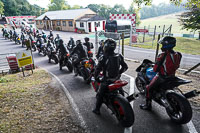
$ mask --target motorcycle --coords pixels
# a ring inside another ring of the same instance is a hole
[[[187,80],[177,77],[170,77],[168,78],[164,78],[164,79],[163,83],[158,86],[157,88],[153,88],[152,91],[152,96],[153,100],[159,104],[161,106],[165,107],[167,113],[171,120],[178,124],[185,124],[189,122],[191,120],[192,116],[192,109],[188,99],[197,96],[200,92],[200,91],[195,90],[188,92],[184,94],[178,87],[179,86],[185,84],[191,83],[191,81]],[[146,85],[148,85],[156,74],[153,71],[153,62],[147,59],[145,59],[141,65],[136,69],[137,75],[135,82],[137,88],[143,96],[145,93]]]
[[[66,66],[71,73],[73,71],[73,65],[72,65],[72,62],[70,57],[70,54],[66,53],[66,55],[64,55],[64,59],[62,63],[62,66],[59,67],[61,68],[61,71],[63,66]],[[61,58],[59,54],[59,60]],[[60,64],[59,65],[60,65]]]
[[[19,44],[20,45],[21,44],[21,40],[19,36],[17,36],[15,40],[16,40],[15,43],[15,44]]]
[[[103,102],[112,112],[116,117],[121,125],[124,127],[129,127],[133,125],[135,119],[134,112],[130,104],[130,102],[136,99],[137,95],[133,94],[126,97],[125,98],[124,93],[129,94],[125,92],[122,87],[126,86],[128,83],[127,81],[123,80],[117,80],[108,86],[108,90],[105,94],[103,98]],[[99,80],[95,80],[94,76],[93,78],[92,76],[92,85],[96,93],[96,97],[98,97],[98,90],[101,84],[101,80],[103,76],[102,77],[102,73],[101,72]]]
[[[76,64],[78,62],[81,62],[77,65],[76,66],[75,68],[74,66],[74,72],[80,76],[83,77],[84,81],[88,84],[90,84],[91,80],[90,76],[91,68],[91,64],[90,64],[88,59],[84,59],[80,61],[79,61],[78,56],[76,53],[74,56],[73,54],[72,60],[73,64]]]
[[[42,46],[37,45],[38,54],[42,53],[45,57],[47,53],[46,50],[46,46],[43,42],[43,44],[40,45]]]
[[[49,63],[51,63],[51,59],[53,59],[56,64],[58,64],[58,58],[56,50],[54,46],[52,45],[50,46],[48,46],[47,49],[47,54],[49,59]]]

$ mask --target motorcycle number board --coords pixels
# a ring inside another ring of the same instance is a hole
[[[31,52],[32,51],[28,50],[26,51],[22,51],[17,53],[16,56],[19,68],[20,67],[22,67],[33,64]]]

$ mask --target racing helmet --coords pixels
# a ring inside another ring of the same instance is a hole
[[[162,38],[157,42],[163,45],[162,46],[161,48],[162,50],[166,50],[173,49],[176,45],[176,38],[170,36],[166,36]]]
[[[108,39],[104,42],[103,51],[106,53],[114,52],[114,51],[116,48],[116,44],[115,40],[114,40],[110,38]]]
[[[90,38],[86,37],[83,39],[87,42],[90,40],[88,39]]]

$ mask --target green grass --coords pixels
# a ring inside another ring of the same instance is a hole
[[[190,38],[176,37],[177,41],[177,43],[175,49],[175,50],[180,52],[183,53],[196,55],[200,55],[200,41],[192,38]],[[153,44],[153,47],[152,45],[152,41],[146,42],[144,43],[146,44],[135,44],[132,46],[137,47],[149,49],[156,49],[157,37]],[[125,45],[129,45],[129,39],[125,39]]]
[[[190,33],[190,31],[184,30],[182,30],[182,27],[178,21],[178,16],[176,16],[182,14],[180,13],[176,13],[174,14],[166,15],[152,18],[141,20],[141,24],[138,26],[141,28],[143,28],[145,25],[147,29],[149,25],[151,27],[149,28],[154,28],[156,24],[157,28],[158,33],[159,32],[162,32],[163,28],[163,25],[167,26],[165,28],[165,29],[169,27],[172,23],[172,33],[188,34]],[[153,32],[153,29],[149,30],[152,32]],[[196,34],[198,34],[197,31]],[[159,27],[160,25],[160,29]]]

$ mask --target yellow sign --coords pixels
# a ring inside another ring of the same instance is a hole
[[[25,57],[26,55],[23,51],[22,57]]]
[[[19,67],[23,67],[28,65],[33,64],[33,62],[31,52],[29,49],[28,51],[26,51],[20,52],[16,54],[18,65]]]

